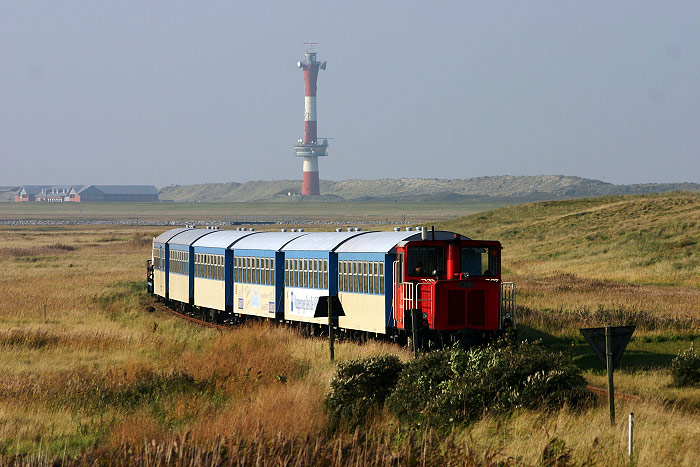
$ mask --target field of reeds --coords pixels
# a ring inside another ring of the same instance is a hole
[[[488,414],[469,426],[457,426],[450,434],[408,430],[387,412],[378,412],[364,427],[354,430],[330,431],[322,402],[335,372],[325,341],[305,338],[286,328],[254,324],[224,332],[194,326],[171,316],[145,293],[145,261],[150,255],[150,239],[159,232],[120,226],[0,227],[0,463],[50,463],[57,461],[92,463],[314,465],[626,465],[626,414],[634,411],[636,423],[635,465],[697,465],[697,447],[700,437],[700,388],[674,388],[666,365],[677,351],[699,343],[698,266],[674,268],[674,262],[699,260],[696,244],[669,248],[646,247],[647,242],[664,232],[662,242],[677,245],[700,240],[695,230],[681,226],[700,221],[697,195],[677,194],[542,203],[478,214],[454,222],[451,227],[473,238],[500,239],[505,246],[504,261],[510,277],[518,281],[522,334],[559,349],[569,349],[591,385],[604,386],[605,378],[576,332],[577,327],[632,322],[639,328],[616,375],[617,390],[641,396],[635,400],[619,400],[617,425],[610,427],[605,400],[580,410],[518,410],[509,414]],[[388,353],[405,361],[413,357],[404,349],[389,344],[340,342],[336,349],[337,361]],[[598,249],[596,242],[584,239],[591,229],[609,234],[608,253],[571,257],[542,254],[552,248]],[[567,230],[539,227],[576,214],[602,216],[596,230],[590,219]],[[619,226],[606,224],[617,216],[602,215],[609,209],[627,212]],[[634,225],[650,236],[633,240],[623,230]],[[674,277],[656,277],[649,267],[676,272]],[[624,265],[619,271],[605,270],[612,264]]]

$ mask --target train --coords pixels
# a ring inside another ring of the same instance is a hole
[[[458,233],[419,227],[381,231],[366,231],[356,228],[326,232],[307,232],[301,229],[269,231],[241,228],[229,230],[188,226],[166,231],[153,239],[151,260],[147,260],[149,292],[173,309],[215,323],[234,323],[251,319],[272,320],[298,327],[309,335],[322,335],[332,329],[338,337],[383,339],[427,349],[452,345],[457,342],[467,345],[494,338],[515,329],[516,284],[501,280],[501,244],[497,241],[473,240]]]

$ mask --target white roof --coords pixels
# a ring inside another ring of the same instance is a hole
[[[339,253],[388,253],[393,252],[396,246],[402,243],[421,240],[421,231],[390,231],[388,232],[370,232],[365,235],[358,236],[350,239],[338,247],[335,251]],[[453,232],[441,231],[435,231],[435,240],[446,240],[453,239],[455,234]],[[428,239],[433,239],[433,232],[428,232]],[[460,239],[468,241],[467,237],[460,235]]]
[[[168,241],[168,244],[173,245],[183,245],[190,246],[198,239],[204,236],[211,234],[217,230],[201,229],[190,229],[176,235]]]
[[[177,229],[172,229],[165,232],[161,234],[154,239],[154,242],[165,243],[166,243],[172,238],[176,235],[182,232],[189,230],[192,230],[189,228],[175,228]]]
[[[269,250],[278,251],[293,239],[309,234],[304,232],[260,232],[255,235],[248,236],[243,238],[237,242],[234,247],[235,250],[243,249],[256,250]]]
[[[248,231],[226,230],[215,230],[209,235],[207,235],[200,238],[193,243],[193,247],[199,247],[228,248],[241,239],[249,235],[255,234],[258,232]]]
[[[291,241],[282,248],[283,251],[333,251],[344,242],[351,238],[369,233],[370,232],[337,232],[313,232],[295,239]]]

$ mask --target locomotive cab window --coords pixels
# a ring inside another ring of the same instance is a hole
[[[461,262],[461,272],[470,276],[493,277],[498,275],[499,271],[499,252],[497,247],[464,247],[461,250],[460,264]]]
[[[445,268],[445,254],[444,247],[435,246],[437,247],[409,247],[407,253],[407,271],[409,276],[414,277],[432,277],[436,274],[439,275],[444,274]]]

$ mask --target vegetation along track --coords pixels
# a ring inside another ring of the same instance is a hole
[[[167,306],[163,306],[167,311],[178,318],[185,320],[200,326],[207,327],[221,331],[231,331],[234,324],[233,323],[226,325],[218,324],[199,319],[189,315],[178,312]],[[588,390],[601,397],[607,397],[608,392],[607,389],[589,385],[587,385]],[[616,391],[614,394],[616,398],[631,401],[639,400],[641,397],[631,394],[621,393]]]

